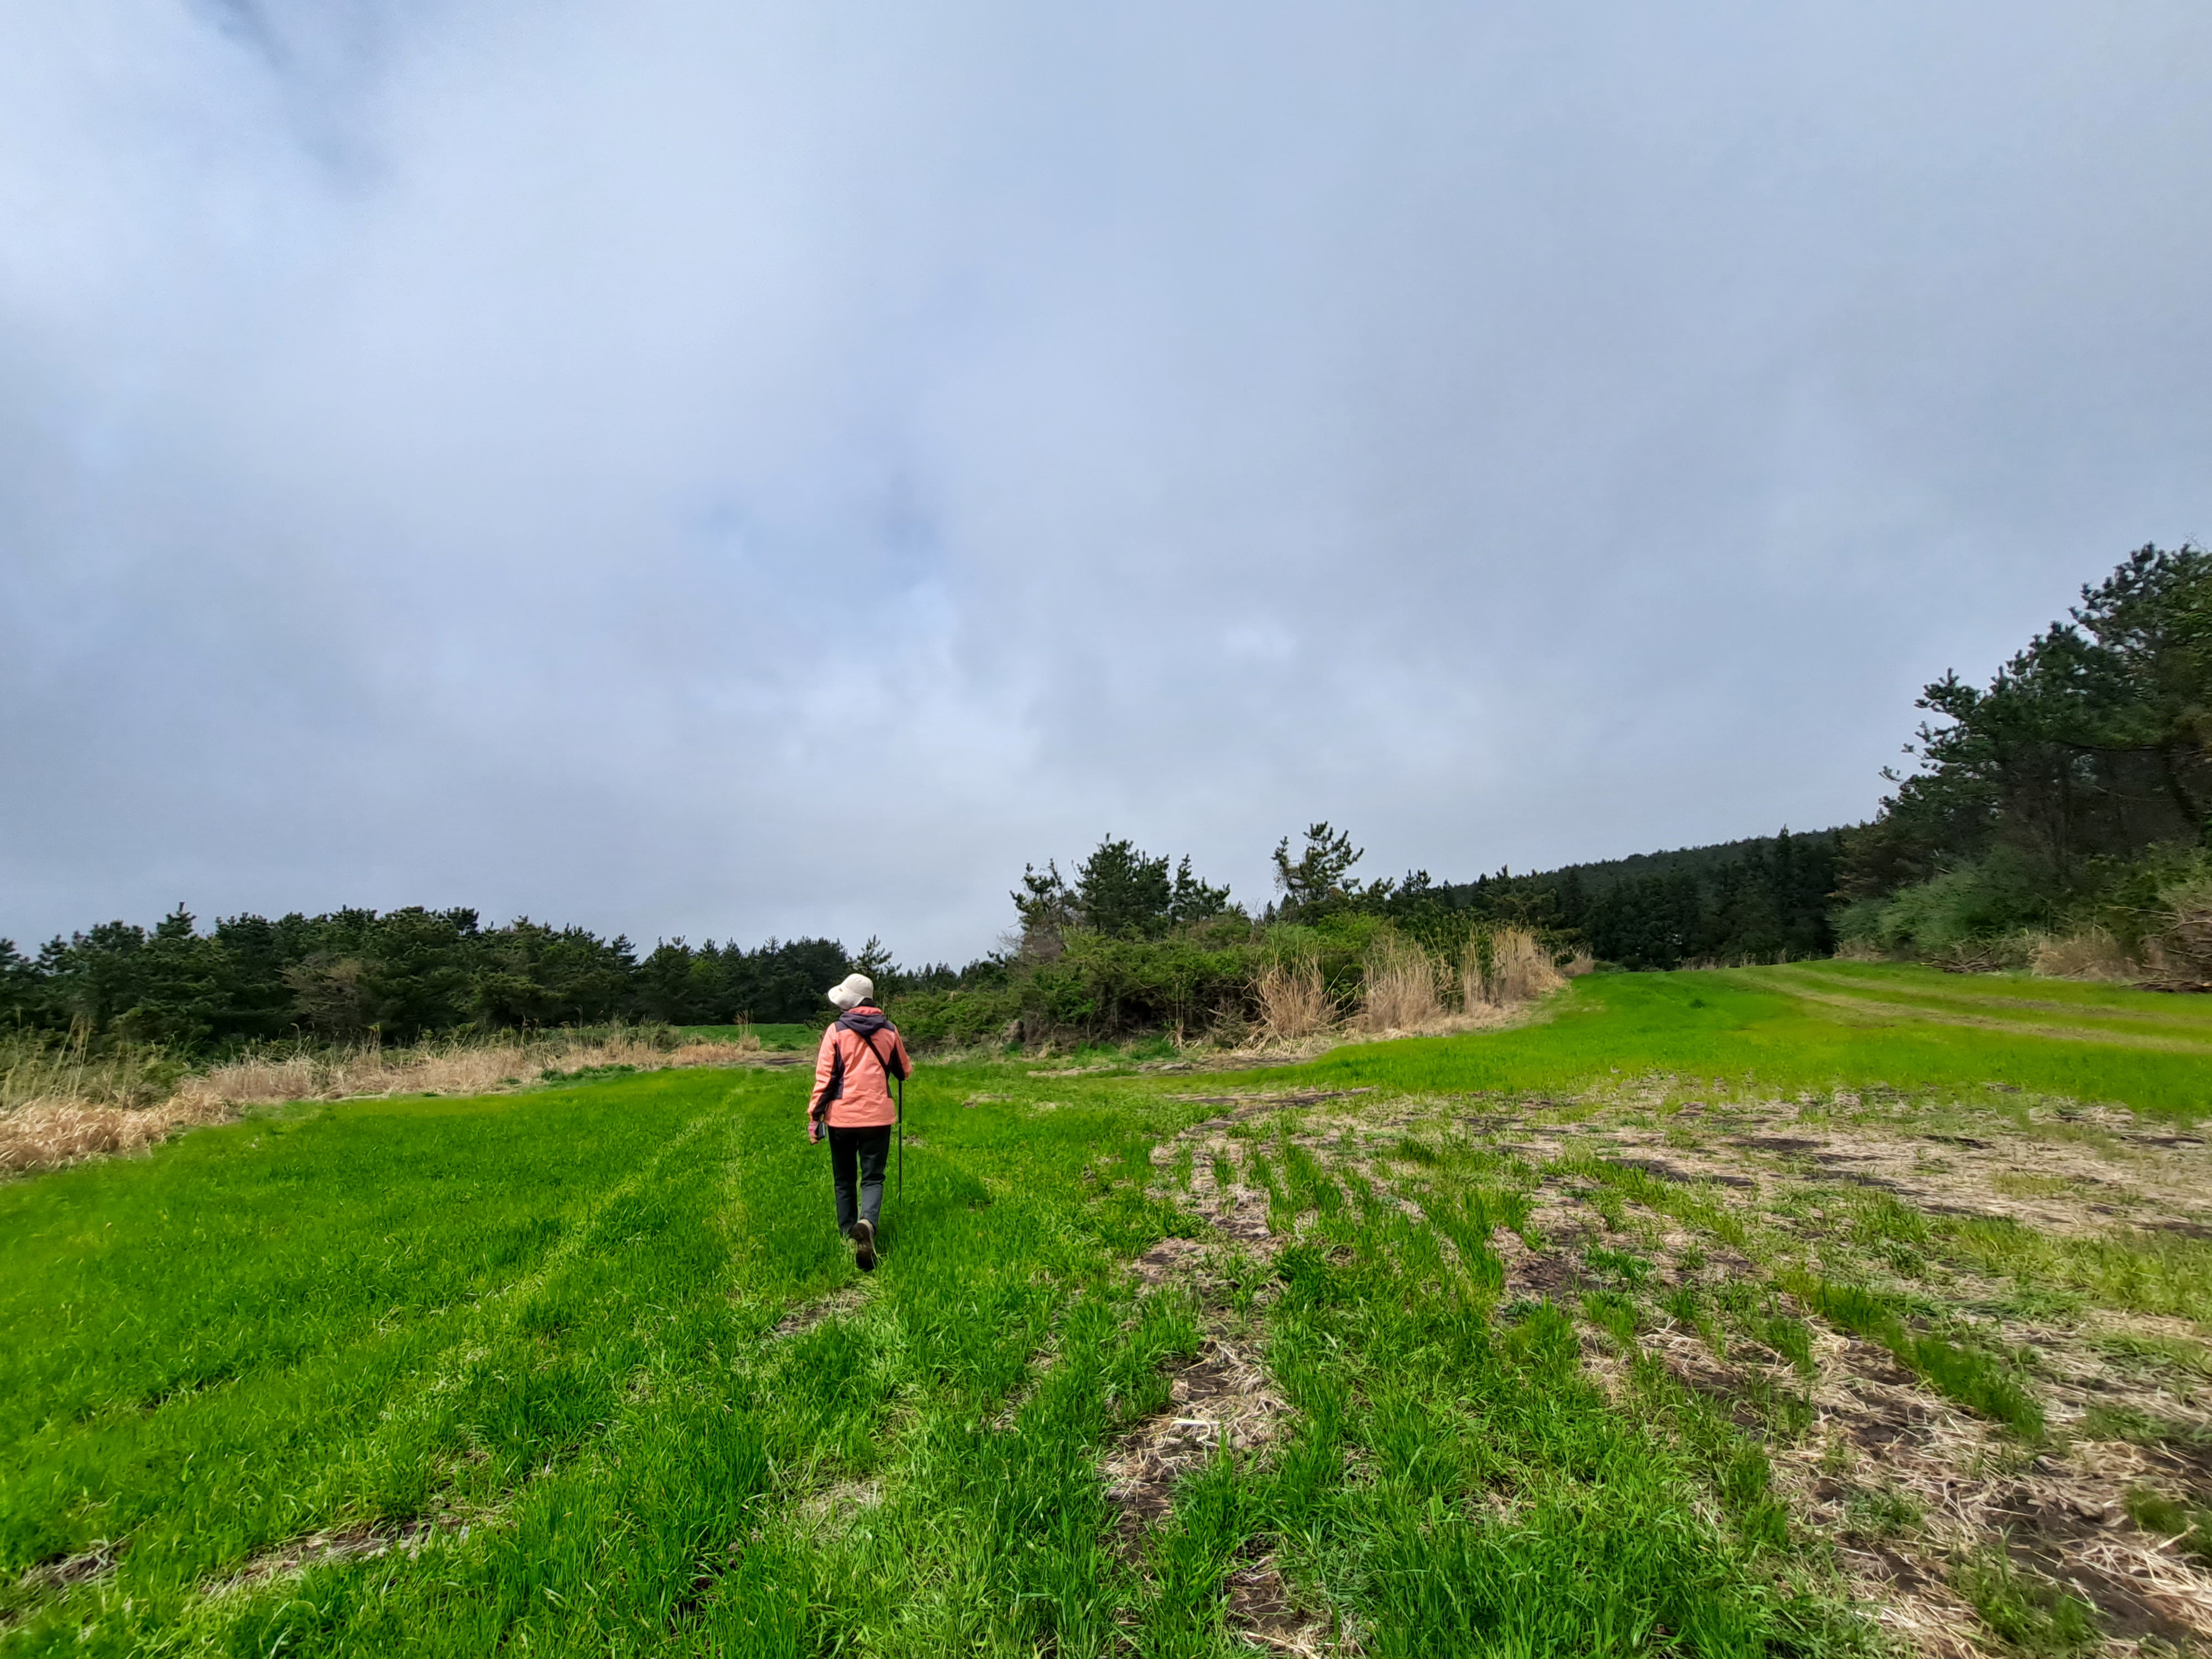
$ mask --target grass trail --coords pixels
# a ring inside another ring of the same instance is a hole
[[[1888,1007],[1860,1012],[1798,994],[1809,981],[1825,996],[1853,983],[1884,988],[1881,978],[1834,973],[1851,964],[1823,964],[1817,976],[1798,968],[1586,977],[1551,1004],[1540,1023],[1482,1039],[1425,1039],[1342,1048],[1290,1075],[1325,1087],[1369,1085],[1428,1091],[1575,1090],[1612,1075],[1661,1074],[1785,1094],[1841,1085],[1953,1093],[1994,1084],[2086,1103],[2118,1103],[2137,1111],[2190,1122],[2212,1112],[2212,1036],[2200,1050],[2189,1031],[2212,1032],[2212,1022],[2182,1023],[2173,1050],[2149,1049],[2080,1030],[2075,1014],[2038,1010],[2049,982],[1992,978],[1973,983],[2020,988],[2016,1018],[1958,1025],[1912,1008],[1899,992],[1882,988]],[[2179,1000],[2155,994],[2099,988],[2101,1006],[2158,1014]],[[1908,994],[1924,981],[1910,970],[1870,970],[1893,973]]]

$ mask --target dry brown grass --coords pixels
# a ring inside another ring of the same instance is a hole
[[[155,1048],[131,1048],[98,1055],[91,1054],[89,1028],[81,1022],[65,1038],[34,1032],[15,1032],[0,1036],[0,1115],[35,1101],[58,1097],[117,1107],[151,1106],[167,1099],[187,1068]]]
[[[1285,1040],[1311,1036],[1333,1023],[1336,1011],[1324,985],[1318,964],[1310,960],[1271,964],[1261,975],[1254,988],[1261,1012],[1260,1031],[1264,1039]]]
[[[2168,889],[2161,894],[2156,930],[2142,941],[2140,957],[2132,955],[2108,929],[2094,925],[2064,936],[2033,936],[2029,960],[2033,972],[2042,976],[2132,981],[2161,986],[2200,987],[2212,981],[2212,880],[2195,879]]]
[[[743,1063],[762,1054],[760,1039],[750,1032],[732,1042],[697,1042],[666,1049],[636,1034],[580,1038],[564,1033],[385,1049],[374,1042],[347,1048],[250,1055],[178,1079],[166,1097],[147,1104],[131,1097],[143,1079],[116,1066],[88,1063],[65,1048],[38,1063],[21,1060],[6,1073],[11,1093],[0,1116],[0,1172],[23,1172],[58,1167],[89,1158],[143,1150],[183,1128],[227,1121],[247,1106],[414,1094],[478,1095],[510,1090],[546,1078],[617,1065],[641,1070]]]
[[[2094,926],[2064,936],[2045,935],[2033,945],[2031,959],[2032,970],[2040,976],[2101,980],[2124,980],[2140,977],[2142,970],[2108,929]]]
[[[1439,966],[1425,949],[1399,936],[1383,933],[1370,947],[1365,964],[1366,994],[1360,1018],[1363,1029],[1371,1032],[1418,1030],[1433,1023],[1444,1012],[1439,988]]]
[[[1530,930],[1508,926],[1492,935],[1487,964],[1483,962],[1476,941],[1470,940],[1462,964],[1462,981],[1468,1012],[1474,1015],[1485,1007],[1510,1007],[1538,1000],[1566,984],[1566,978],[1554,964],[1551,954]]]
[[[224,1120],[232,1113],[219,1103],[178,1096],[155,1106],[130,1108],[69,1098],[34,1099],[0,1119],[0,1173],[17,1173],[57,1167],[94,1157],[141,1151],[183,1128]]]
[[[2212,981],[2212,878],[2199,878],[2170,888],[2162,895],[2165,927],[2147,951],[2154,971],[2165,982],[2201,984]]]

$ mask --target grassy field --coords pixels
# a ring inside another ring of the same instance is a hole
[[[2212,1111],[2212,1005],[2119,990],[1825,963],[1583,981],[1516,1030],[1345,1047],[1300,1066],[1210,1071],[1159,1055],[927,1066],[909,1085],[906,1170],[876,1275],[858,1276],[830,1222],[825,1154],[803,1139],[804,1076],[790,1066],[662,1072],[482,1098],[354,1102],[282,1109],[121,1159],[0,1185],[0,1653],[1459,1654],[2192,1651],[2212,1638],[2212,1161],[2194,1127]]]
[[[757,1024],[748,1025],[714,1025],[680,1026],[673,1028],[684,1041],[696,1042],[736,1042],[748,1035],[757,1038],[764,1048],[772,1051],[811,1050],[820,1037],[820,1028],[798,1024]]]

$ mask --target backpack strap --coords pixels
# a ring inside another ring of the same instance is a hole
[[[887,1079],[902,1082],[907,1073],[902,1065],[895,1071],[891,1064],[876,1047],[870,1034],[855,1032],[878,1060]],[[896,1027],[889,1027],[893,1031],[896,1041]]]
[[[902,1064],[896,1072],[876,1048],[870,1035],[863,1033],[854,1033],[860,1036],[883,1067],[887,1081],[894,1081],[896,1092],[895,1119],[900,1139],[900,1168],[899,1184],[902,1192],[903,1115],[902,1088],[906,1070]],[[896,1036],[895,1026],[893,1030],[895,1040]]]

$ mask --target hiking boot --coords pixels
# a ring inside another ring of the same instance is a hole
[[[873,1224],[865,1218],[855,1222],[852,1235],[855,1253],[856,1266],[863,1272],[872,1272],[876,1265]]]

